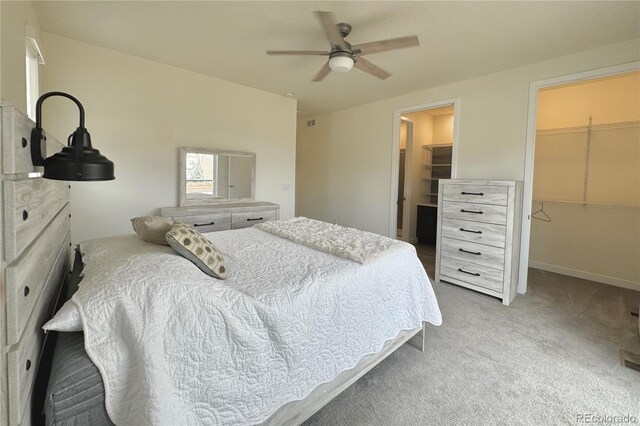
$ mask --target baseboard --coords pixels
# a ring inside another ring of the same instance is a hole
[[[637,282],[609,276],[597,274],[589,272],[577,270],[530,260],[529,263],[529,267],[543,270],[569,276],[606,284],[639,291],[640,291],[640,282]]]

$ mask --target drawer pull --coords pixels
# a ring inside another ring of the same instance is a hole
[[[482,234],[482,231],[466,230],[468,229],[463,228],[459,228],[460,231],[472,233],[478,234]]]
[[[460,248],[459,247],[459,251],[462,252],[475,255],[481,255],[481,252],[476,252],[470,251]]]
[[[483,211],[479,211],[469,210],[461,209],[460,211],[464,213],[481,214],[483,214]]]
[[[28,214],[27,210],[23,210],[22,215],[23,221],[26,221],[29,215]]]
[[[248,218],[245,220],[250,221],[256,221],[263,220],[263,217],[258,217],[260,218]]]
[[[458,268],[458,271],[463,273],[468,274],[470,275],[479,277],[481,275],[478,273],[474,273],[466,271],[460,268]]]
[[[30,288],[27,286],[25,286],[24,289],[24,296],[26,297],[28,296],[30,292]]]
[[[200,224],[196,224],[192,225],[195,227],[206,226],[214,225],[216,223],[214,222],[209,222],[211,223]]]
[[[30,368],[32,363],[31,362],[29,359],[27,359],[25,367],[26,367],[26,371],[28,371]]]
[[[465,191],[461,192],[461,195],[471,195],[480,196],[484,196],[484,193],[480,192],[481,193],[471,192],[463,192]]]

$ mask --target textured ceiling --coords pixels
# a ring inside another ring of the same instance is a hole
[[[300,2],[276,1],[246,2],[242,1],[212,2],[114,2],[90,1],[68,2],[45,1],[35,3],[42,30],[278,94],[295,93],[301,114],[308,115],[337,110],[386,98],[630,39],[640,37],[640,2],[593,1],[545,2],[386,2],[382,1]],[[312,13],[315,9],[334,12],[336,21],[350,23],[354,28],[347,40],[354,44],[417,33],[421,47],[371,55],[366,58],[393,74],[387,80],[380,80],[356,69],[346,74],[331,73],[323,82],[314,83],[310,81],[323,64],[324,57],[266,56],[266,49],[328,50],[328,43]]]

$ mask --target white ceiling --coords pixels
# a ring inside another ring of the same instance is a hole
[[[239,1],[179,2],[153,1],[131,2],[89,1],[67,2],[46,1],[35,3],[42,30],[278,94],[293,92],[298,100],[300,113],[308,115],[331,111],[432,87],[634,38],[640,37],[640,1],[501,2],[299,1],[271,1],[249,2]],[[369,55],[368,59],[393,74],[387,80],[380,80],[356,69],[346,74],[331,73],[322,83],[310,82],[326,59],[318,56],[266,56],[266,49],[328,50],[328,43],[311,11],[334,11],[336,21],[350,23],[354,28],[347,40],[353,44],[413,34],[419,35],[421,47]]]

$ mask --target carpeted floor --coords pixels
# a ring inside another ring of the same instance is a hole
[[[586,424],[586,415],[635,416],[635,423],[640,425],[640,372],[620,366],[619,348],[640,354],[637,319],[628,314],[628,306],[638,306],[638,293],[552,273],[531,269],[529,273],[529,290],[527,295],[518,295],[510,307],[503,306],[499,300],[446,283],[433,285],[443,314],[443,326],[428,326],[428,349],[424,354],[408,344],[402,347],[308,420],[306,425],[531,425]]]

